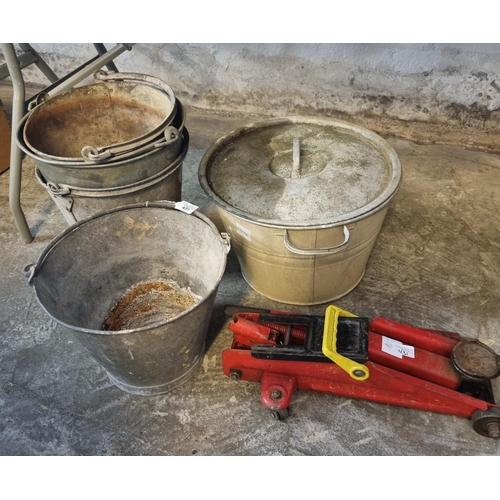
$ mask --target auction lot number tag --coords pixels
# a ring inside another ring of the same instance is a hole
[[[382,337],[382,351],[401,359],[405,356],[411,358],[415,358],[415,350],[413,346],[405,345],[399,341],[383,336]]]

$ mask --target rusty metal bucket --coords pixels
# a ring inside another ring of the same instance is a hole
[[[93,75],[96,83],[76,88],[39,103],[29,112],[23,131],[24,142],[33,155],[52,161],[75,162],[96,162],[112,158],[131,151],[156,140],[171,123],[176,115],[177,103],[173,90],[164,82],[152,76],[133,73],[110,73],[100,70]]]
[[[145,396],[161,394],[174,389],[194,375],[205,354],[205,340],[218,287],[224,273],[230,245],[227,235],[221,234],[210,220],[196,211],[192,215],[176,209],[177,204],[169,201],[121,207],[95,215],[72,226],[55,238],[44,250],[35,263],[25,267],[24,272],[33,288],[39,304],[46,313],[87,348],[91,356],[106,370],[112,383],[126,392]],[[141,315],[141,311],[134,312],[138,317],[133,328],[113,330],[106,327],[107,320],[130,290],[142,284],[165,283],[168,279],[197,297],[196,302],[161,318],[169,304],[154,302],[152,308],[158,307],[157,314]]]
[[[40,173],[47,182],[59,183],[85,189],[102,189],[126,186],[146,179],[165,170],[172,163],[176,160],[184,145],[186,116],[184,107],[181,102],[177,100],[176,113],[171,123],[156,140],[130,151],[109,157],[98,162],[64,161],[42,157],[32,151],[26,144],[23,137],[29,115],[25,116],[19,125],[16,136],[17,143],[21,150],[33,159]]]
[[[189,146],[189,131],[185,128],[183,132],[182,150],[175,160],[158,173],[140,181],[119,187],[95,189],[77,187],[61,183],[55,183],[46,180],[37,166],[35,170],[35,176],[41,186],[45,188],[52,199],[59,209],[69,225],[100,212],[120,206],[149,201],[167,200],[172,201],[180,201],[182,194],[182,168]],[[139,157],[125,161],[131,166],[144,164],[145,168],[149,165],[153,171],[159,170],[156,165],[163,165],[164,159],[164,149],[154,149]]]

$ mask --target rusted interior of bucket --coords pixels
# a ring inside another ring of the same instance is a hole
[[[81,156],[81,151],[84,146],[90,146],[98,148],[130,141],[142,136],[159,126],[172,110],[173,104],[167,96],[158,89],[147,87],[138,91],[138,86],[121,82],[120,84],[100,83],[79,88],[53,98],[38,106],[26,123],[24,134],[27,146],[47,155],[66,158],[77,158]]]
[[[178,318],[180,314],[197,306],[217,287],[225,265],[225,255],[218,236],[208,224],[198,218],[173,209],[136,207],[124,208],[97,216],[80,225],[77,230],[68,232],[63,239],[53,246],[37,272],[34,286],[40,302],[53,319],[71,327],[113,331],[143,327],[152,324]]]
[[[129,289],[113,308],[103,325],[103,330],[116,331],[141,328],[171,319],[200,302],[202,298],[191,291],[189,287],[181,287],[175,280],[156,280],[140,283]]]

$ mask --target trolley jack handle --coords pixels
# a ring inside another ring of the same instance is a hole
[[[322,348],[323,354],[333,361],[337,365],[349,374],[353,379],[362,381],[368,379],[369,375],[369,370],[366,366],[343,356],[337,352],[337,335],[338,321],[340,316],[347,317],[356,317],[356,315],[343,310],[335,306],[331,305],[326,308],[325,314],[324,331]]]

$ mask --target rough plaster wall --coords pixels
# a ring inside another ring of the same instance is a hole
[[[243,111],[252,114],[311,114],[350,118],[381,133],[405,137],[424,142],[457,142],[480,148],[500,149],[500,140],[495,139],[500,129],[500,44],[136,44],[131,51],[120,56],[115,62],[120,70],[151,74],[165,80],[186,104],[219,112]],[[64,74],[95,53],[91,44],[33,44],[58,74]],[[27,80],[33,83],[44,83],[44,77],[34,68],[24,70]]]

